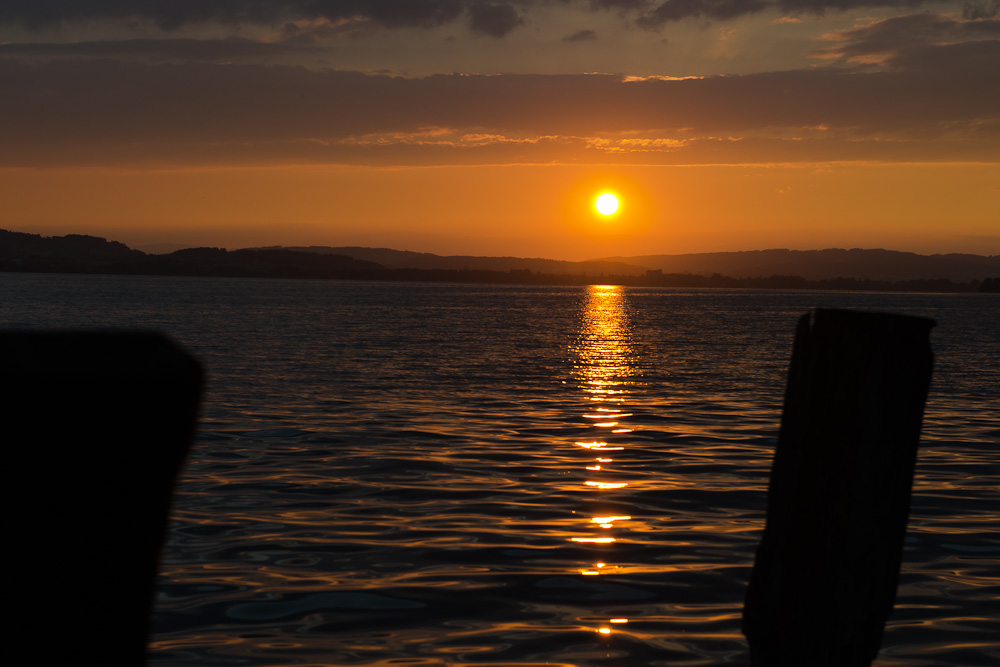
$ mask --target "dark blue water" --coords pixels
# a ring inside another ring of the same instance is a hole
[[[812,307],[848,307],[934,317],[935,374],[925,420],[896,610],[887,628],[878,666],[996,665],[1000,651],[1000,538],[995,534],[1000,510],[1000,298],[993,296],[456,285],[0,274],[0,325],[7,327],[139,327],[165,330],[202,360],[210,375],[199,435],[178,491],[156,611],[151,665],[616,665],[746,665],[746,645],[738,631],[743,597],[764,516],[767,483],[795,320]]]

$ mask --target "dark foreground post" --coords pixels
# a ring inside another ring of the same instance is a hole
[[[770,480],[766,527],[757,554],[744,609],[743,626],[754,667],[867,667],[878,652],[885,622],[893,607],[908,513],[916,451],[933,362],[928,339],[933,320],[906,316],[821,309],[800,319],[794,345],[781,427]]]
[[[194,360],[162,336],[154,333],[0,331],[0,388],[8,504],[5,508],[6,606],[15,620],[7,623],[8,643],[23,650],[26,661],[38,664],[143,665],[157,562],[165,531],[172,488],[193,434],[202,373]]]

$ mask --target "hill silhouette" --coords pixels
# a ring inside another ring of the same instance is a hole
[[[535,258],[466,256],[449,256],[371,247],[290,246],[283,249],[324,254],[337,254],[375,262],[389,269],[523,271],[560,275],[596,275],[639,276],[651,271],[675,274],[687,273],[705,276],[717,274],[738,278],[751,278],[775,276],[796,276],[811,280],[828,280],[844,278],[895,282],[913,280],[944,279],[963,282],[1000,274],[1000,257],[968,254],[944,254],[928,255],[880,249],[829,249],[804,251],[783,249],[668,255],[617,256],[577,262]]]
[[[122,243],[88,235],[72,234],[54,237],[44,237],[40,235],[0,230],[0,258],[33,258],[41,260],[60,260],[121,261],[137,260],[144,257],[145,253],[130,248]]]
[[[312,253],[278,249],[248,249],[231,251],[213,247],[189,248],[162,255],[151,255],[129,248],[121,243],[98,237],[74,234],[60,237],[43,237],[39,235],[0,230],[0,270],[7,271],[216,276],[300,278],[351,278],[376,274],[384,269],[378,264],[341,255]]]
[[[968,254],[948,254],[920,255],[915,253],[878,249],[840,249],[806,250],[771,249],[764,250],[673,255],[652,255],[604,258],[598,261],[623,262],[671,273],[721,274],[739,278],[746,278],[777,275],[802,277],[811,280],[846,278],[889,281],[899,281],[925,279],[945,279],[957,281],[980,280],[987,276],[1000,275],[1000,256],[987,256]]]
[[[649,268],[624,261],[608,260],[598,260],[577,262],[539,258],[500,257],[459,255],[455,256],[443,256],[434,254],[390,249],[353,246],[341,247],[319,246],[276,246],[265,249],[279,248],[290,250],[323,254],[337,254],[377,263],[389,269],[463,270],[476,271],[519,271],[528,270],[534,272],[561,275],[598,275],[602,274],[625,275],[643,275]]]
[[[602,282],[639,286],[922,291],[951,292],[1000,292],[1000,256],[961,255],[922,255],[888,250],[836,249],[808,251],[778,250],[607,258],[582,263],[538,258],[447,256],[379,248],[317,246],[250,248],[231,250],[211,247],[187,248],[167,254],[151,255],[104,238],[75,234],[57,237],[0,230],[0,271],[254,277],[446,282],[584,285]]]

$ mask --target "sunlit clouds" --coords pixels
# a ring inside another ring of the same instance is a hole
[[[967,68],[968,58],[992,58],[1000,53],[1000,41],[958,43],[892,51],[850,48],[851,41],[815,53],[850,60],[869,55],[899,64],[891,71],[866,71],[841,67],[684,80],[625,80],[617,75],[503,76],[438,75],[416,79],[328,70],[202,63],[149,65],[102,60],[61,60],[42,63],[0,58],[0,77],[19,94],[0,101],[5,150],[0,158],[4,166],[104,165],[266,164],[271,162],[400,165],[583,162],[684,164],[691,163],[756,163],[861,160],[894,161],[978,161],[994,159],[1000,146],[996,131],[1000,101],[1000,68]],[[905,65],[916,58],[934,65],[915,70]]]
[[[175,240],[221,245],[266,236],[266,243],[387,245],[443,253],[544,255],[573,259],[645,252],[687,252],[775,247],[885,246],[918,251],[1000,252],[1000,239],[988,221],[1000,202],[990,183],[1000,177],[1000,7],[990,0],[957,3],[918,0],[728,1],[493,2],[440,0],[317,3],[293,0],[197,3],[39,2],[0,6],[0,169],[4,169],[0,225],[25,231],[113,234],[125,242]],[[624,208],[602,232],[593,228],[592,190],[574,194],[585,178],[590,188],[640,184],[620,200]],[[301,186],[288,170],[325,170],[328,188]],[[402,187],[426,193],[436,203],[421,220]],[[120,184],[124,173],[150,183],[141,202]],[[847,169],[852,176],[833,189],[823,174]],[[69,193],[87,181],[86,208]],[[461,239],[474,217],[483,231]],[[339,188],[337,208],[327,206],[326,193]],[[759,171],[794,170],[790,178]],[[563,205],[571,190],[580,207]],[[457,180],[470,197],[455,196]],[[184,173],[195,186],[178,186]]]

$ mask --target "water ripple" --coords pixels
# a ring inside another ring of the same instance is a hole
[[[1000,444],[1000,309],[991,295],[897,295],[751,291],[384,284],[86,276],[10,276],[1,293],[5,321],[30,326],[160,327],[195,352],[210,371],[200,431],[177,494],[157,602],[151,666],[240,665],[269,666],[534,665],[747,665],[746,646],[739,631],[743,597],[765,517],[766,493],[795,318],[813,307],[850,307],[934,316],[935,376],[927,407],[898,596],[876,667],[986,666],[996,664],[1000,492],[995,462]]]

